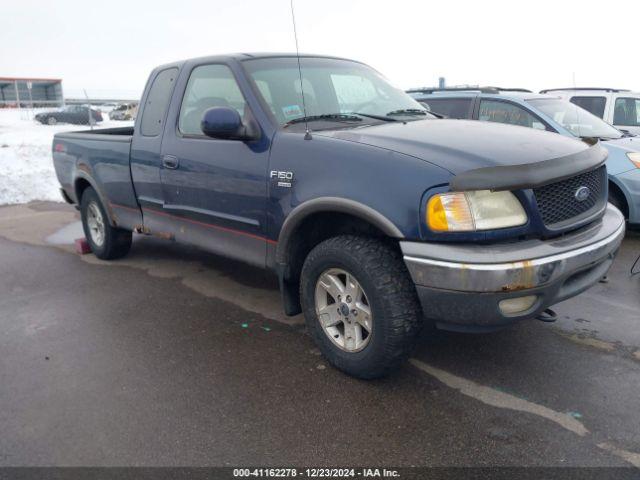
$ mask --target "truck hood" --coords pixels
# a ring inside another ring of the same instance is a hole
[[[314,134],[378,147],[412,156],[444,168],[455,175],[479,168],[521,165],[536,163],[561,157],[569,157],[590,148],[586,143],[557,134],[541,131],[526,127],[513,126],[486,122],[442,119],[413,121],[405,123],[397,122],[361,127],[347,130],[321,131]]]

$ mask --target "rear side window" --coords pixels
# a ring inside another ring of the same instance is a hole
[[[595,115],[602,119],[604,116],[606,101],[606,97],[596,97],[574,96],[569,100],[573,103]]]
[[[207,65],[196,67],[192,72],[185,91],[181,107],[178,126],[181,133],[189,135],[203,135],[201,128],[201,121],[205,111],[214,107],[230,107],[236,109],[242,118],[244,118],[246,103],[233,74],[226,65]]]
[[[446,116],[447,118],[458,119],[467,119],[471,117],[471,108],[473,99],[469,98],[441,99],[429,98],[420,101],[428,110]]]
[[[522,126],[542,130],[546,130],[545,124],[535,116],[519,106],[508,102],[489,100],[481,100],[479,116],[479,120],[493,122]]]
[[[164,121],[177,75],[179,69],[175,68],[170,68],[159,73],[154,80],[152,84],[144,106],[144,109],[141,121],[141,134],[144,136],[158,136],[162,132]]]
[[[614,125],[627,126],[640,126],[640,98],[617,98],[615,102],[614,113],[614,119],[613,121]]]

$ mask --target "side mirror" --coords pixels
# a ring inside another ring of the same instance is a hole
[[[255,138],[251,133],[247,127],[243,125],[242,120],[237,110],[229,107],[213,107],[204,112],[201,122],[201,129],[204,134],[210,137],[218,139],[237,140],[251,140]]]

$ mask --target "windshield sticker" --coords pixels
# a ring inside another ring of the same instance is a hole
[[[285,117],[288,120],[295,118],[297,118],[303,116],[303,113],[299,105],[292,105],[288,106],[282,107],[282,110]]]

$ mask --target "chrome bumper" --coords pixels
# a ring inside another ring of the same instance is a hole
[[[549,306],[576,295],[592,286],[608,271],[624,236],[625,225],[623,216],[614,206],[608,205],[602,220],[582,230],[551,240],[532,240],[496,245],[466,245],[400,242],[405,262],[414,282],[426,316],[432,318],[441,328],[460,329],[500,327],[522,318],[534,317]],[[504,314],[499,307],[501,301],[534,294],[536,300],[530,309],[513,314]]]
[[[473,292],[504,292],[538,287],[552,282],[609,256],[618,249],[625,232],[624,217],[615,207],[608,205],[602,221],[578,233],[547,241],[536,240],[489,246],[474,246],[440,245],[406,242],[401,242],[404,259],[414,281],[418,285],[443,289]]]

